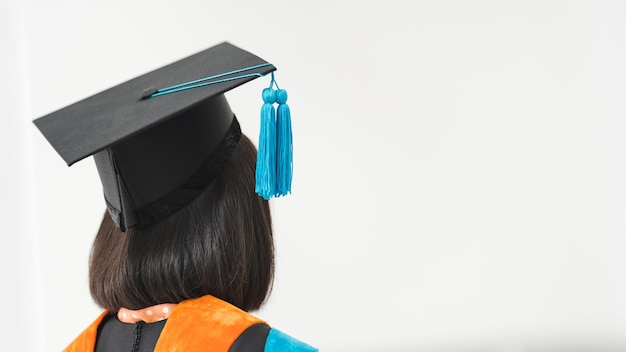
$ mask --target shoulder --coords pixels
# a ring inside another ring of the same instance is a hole
[[[197,299],[181,302],[172,312],[162,332],[157,345],[163,351],[183,350],[188,351],[204,350],[236,352],[312,352],[317,350],[268,325],[262,320],[224,301],[212,296],[205,296]],[[189,332],[194,331],[192,338]]]
[[[298,340],[275,328],[272,328],[265,324],[255,324],[246,329],[237,339],[229,350],[229,352],[277,352],[281,351],[298,352],[314,352],[319,350],[303,342]]]

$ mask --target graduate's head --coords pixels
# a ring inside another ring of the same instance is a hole
[[[274,71],[273,65],[252,54],[227,43],[223,43],[133,79],[36,120],[35,124],[69,165],[93,154],[101,181],[108,211],[93,246],[90,262],[90,285],[93,297],[101,306],[114,311],[122,307],[136,309],[160,303],[173,303],[210,294],[247,310],[259,308],[270,290],[273,276],[273,246],[270,215],[266,198],[288,193],[291,177],[291,133],[285,91],[273,90],[274,79],[264,93],[262,120],[268,122],[260,136],[258,164],[256,151],[249,139],[242,135],[239,125],[224,95],[229,90]],[[277,170],[288,171],[285,177],[275,178]],[[278,113],[274,116],[273,102],[279,103]]]
[[[266,298],[271,288],[274,268],[273,243],[269,203],[254,193],[256,149],[249,139],[243,135],[219,174],[203,193],[189,204],[172,215],[146,228],[131,227],[124,232],[120,231],[107,212],[94,242],[90,260],[90,288],[95,301],[101,306],[111,311],[116,311],[121,307],[136,309],[162,303],[173,303],[210,294],[246,310],[258,309]]]

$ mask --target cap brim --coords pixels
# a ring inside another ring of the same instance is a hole
[[[224,93],[256,78],[252,76],[148,99],[141,99],[142,94],[146,89],[167,87],[173,85],[240,69],[268,63],[261,58],[228,43],[223,43],[133,79],[35,120],[35,124],[68,165],[72,164],[184,112],[213,97]],[[276,69],[273,64],[244,72],[248,74],[266,74]]]

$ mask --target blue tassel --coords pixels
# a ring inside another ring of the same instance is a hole
[[[276,173],[276,120],[275,110],[273,104],[276,98],[275,91],[271,88],[267,88],[262,91],[262,96],[264,103],[261,109],[261,122],[258,151],[256,171],[256,184],[255,191],[265,199],[269,199],[275,195],[276,181],[275,177]]]
[[[288,95],[286,90],[279,88],[276,92],[276,101],[279,105],[277,109],[277,157],[276,196],[282,196],[291,193],[291,188],[293,168],[293,159],[292,155],[293,151],[290,108],[286,103]]]

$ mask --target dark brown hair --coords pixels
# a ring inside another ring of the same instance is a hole
[[[131,228],[124,232],[120,231],[107,212],[94,242],[90,259],[90,288],[92,296],[99,305],[113,313],[121,308],[138,309],[162,303],[175,303],[209,294],[226,301],[246,311],[258,309],[271,291],[274,269],[274,253],[270,211],[268,203],[254,192],[255,179],[256,149],[247,137],[243,136],[220,174],[204,192],[190,204],[171,216],[145,229]]]

